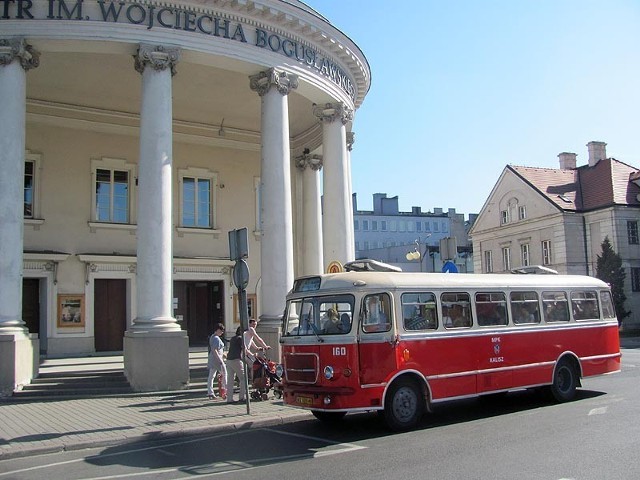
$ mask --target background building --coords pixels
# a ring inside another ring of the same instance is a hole
[[[460,272],[473,272],[473,253],[468,235],[468,231],[476,216],[475,214],[469,214],[469,220],[465,221],[464,214],[456,213],[455,209],[449,209],[445,213],[442,208],[434,208],[432,212],[423,212],[421,207],[413,206],[411,212],[403,212],[399,210],[398,196],[388,197],[386,193],[375,193],[373,197],[373,210],[358,210],[357,205],[357,195],[353,195],[354,225],[356,258],[370,258],[399,266],[405,271],[441,272],[443,260],[440,254],[440,240],[449,237],[457,238],[458,255],[454,260]],[[420,251],[420,259],[408,260],[406,254],[415,250]]]
[[[640,218],[640,173],[638,169],[613,158],[607,158],[605,142],[588,142],[588,164],[577,167],[577,154],[565,152],[559,154],[560,169],[554,169],[508,165],[499,177],[470,232],[475,254],[474,260],[476,272],[507,272],[515,268],[532,265],[544,265],[565,274],[578,274],[595,276],[597,257],[601,251],[601,244],[606,236],[611,241],[614,251],[620,255],[626,272],[625,293],[627,297],[626,308],[633,313],[623,322],[627,325],[640,325],[640,239],[638,225]]]

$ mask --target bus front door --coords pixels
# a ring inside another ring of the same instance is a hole
[[[361,385],[379,385],[384,383],[397,369],[395,334],[391,331],[381,332],[365,332],[361,331],[359,335],[359,363],[360,381]]]

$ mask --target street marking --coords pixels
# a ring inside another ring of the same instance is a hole
[[[157,451],[165,455],[170,456],[178,456],[175,453],[167,451],[163,449],[158,449]]]
[[[85,462],[89,459],[106,458],[116,456],[121,456],[133,454],[144,451],[155,450],[168,455],[176,455],[164,449],[171,447],[226,437],[239,434],[244,434],[262,430],[281,435],[291,436],[321,442],[338,448],[327,450],[309,449],[312,454],[306,453],[253,459],[245,462],[219,462],[212,464],[198,466],[198,474],[201,478],[209,476],[214,476],[231,473],[239,470],[246,471],[256,469],[275,462],[309,458],[317,458],[346,453],[368,448],[350,443],[344,443],[307,435],[279,431],[269,428],[261,428],[252,430],[238,431],[175,442],[158,446],[153,446],[106,454],[93,455],[63,462],[57,462],[0,473],[0,477],[37,470],[76,463]],[[109,480],[132,477],[141,477],[147,475],[157,475],[175,472],[184,472],[184,465],[176,468],[121,474],[109,476],[86,478],[84,480]],[[213,470],[217,471],[203,472],[203,470]]]
[[[357,445],[351,443],[337,442],[317,437],[300,434],[293,433],[289,432],[282,432],[268,428],[264,428],[263,430],[269,431],[283,435],[292,436],[310,440],[317,441],[344,447],[338,450],[322,451],[318,452],[313,456],[316,457],[327,456],[340,453],[344,453],[357,450],[366,449],[367,447]]]
[[[606,406],[604,407],[595,408],[589,411],[588,416],[595,415],[607,414],[608,407]]]

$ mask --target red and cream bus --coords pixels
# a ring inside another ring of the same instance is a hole
[[[287,300],[281,340],[283,391],[285,404],[310,410],[320,420],[337,420],[349,412],[380,410],[390,428],[401,431],[412,428],[431,405],[439,402],[519,389],[546,386],[559,402],[571,400],[582,378],[620,371],[621,360],[617,321],[609,287],[603,281],[587,276],[559,275],[455,274],[349,271],[342,273],[303,277],[296,280]]]

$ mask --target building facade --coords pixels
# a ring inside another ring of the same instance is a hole
[[[440,240],[452,237],[456,239],[458,255],[451,259],[459,266],[458,271],[468,273],[473,272],[473,254],[468,234],[470,227],[475,220],[476,214],[471,214],[466,222],[464,214],[456,213],[455,209],[449,209],[445,213],[442,208],[434,208],[432,212],[423,212],[421,207],[414,206],[410,212],[403,212],[399,210],[398,196],[388,197],[386,193],[375,193],[373,197],[373,210],[359,210],[357,204],[357,195],[353,196],[355,247],[356,258],[370,258],[401,267],[405,271],[440,272],[446,259],[440,255]],[[407,253],[418,251],[421,256],[413,255],[417,258],[407,258]]]
[[[577,167],[577,157],[575,153],[564,152],[559,154],[560,169],[541,168],[507,165],[491,192],[470,232],[473,241],[475,270],[483,273],[506,272],[526,266],[543,265],[564,274],[596,275],[597,256],[601,253],[601,244],[607,236],[616,252],[621,256],[626,273],[625,293],[627,297],[626,308],[633,313],[623,321],[629,326],[640,324],[640,239],[638,235],[638,223],[640,219],[640,173],[637,168],[606,156],[606,144],[602,142],[588,142],[588,164]]]
[[[350,177],[353,113],[362,103],[371,83],[368,62],[356,44],[313,9],[298,1],[231,2],[220,0],[166,2],[33,0],[6,4],[0,22],[0,328],[0,392],[7,393],[37,374],[38,356],[84,355],[104,351],[124,351],[126,375],[135,390],[182,388],[188,383],[188,344],[203,343],[218,321],[233,330],[239,321],[227,232],[246,227],[249,233],[249,315],[261,318],[260,331],[276,349],[285,297],[296,275],[322,272],[330,261],[345,262],[354,259]],[[321,186],[332,199],[320,208]],[[327,222],[335,228],[322,231]]]

